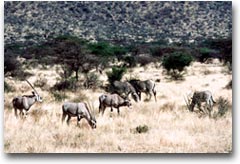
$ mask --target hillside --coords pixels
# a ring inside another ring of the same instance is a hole
[[[37,1],[33,2],[8,2],[4,1],[4,39],[5,43],[25,42],[25,41],[34,43],[46,40],[47,38],[64,34],[72,35],[95,41],[104,40],[126,43],[134,41],[145,42],[166,39],[169,41],[185,41],[200,40],[207,37],[229,37],[232,33],[232,6],[231,2],[151,2],[133,2],[135,1],[125,2],[53,2],[54,1],[46,2]]]

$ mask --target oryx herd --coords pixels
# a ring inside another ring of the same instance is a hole
[[[123,82],[119,81],[114,81],[112,85],[111,93],[103,94],[99,96],[99,113],[104,114],[106,108],[110,107],[112,113],[115,107],[119,116],[120,112],[119,107],[124,106],[130,107],[132,105],[129,96],[130,94],[132,99],[137,102],[141,100],[141,92],[144,92],[150,101],[153,94],[156,103],[157,99],[156,94],[156,83],[152,80],[147,80],[143,81],[137,80],[131,80]],[[62,106],[62,122],[64,122],[67,116],[67,124],[69,124],[71,117],[77,117],[77,125],[83,117],[88,121],[88,123],[92,128],[96,128],[96,121],[93,108],[90,110],[88,105],[84,102],[72,103],[74,102],[65,102]],[[12,101],[15,116],[18,117],[18,109],[20,112],[20,116],[22,119],[24,115],[26,115],[32,105],[36,102],[42,102],[42,98],[28,80],[26,80],[33,90],[32,95],[26,95],[14,97]],[[201,103],[204,102],[206,103],[205,108],[207,108],[209,113],[210,113],[212,109],[215,102],[213,99],[212,93],[209,91],[196,91],[191,94],[193,95],[188,95],[187,98],[184,95],[184,99],[188,109],[193,112],[196,104],[201,112],[206,112],[201,109]]]

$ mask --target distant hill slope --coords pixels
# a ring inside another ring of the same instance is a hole
[[[103,40],[127,42],[136,41],[151,41],[165,39],[170,39],[174,41],[184,40],[185,41],[200,39],[204,37],[226,37],[232,34],[232,2],[187,2],[138,2],[134,1],[126,2],[75,2],[56,2],[52,1],[46,2],[8,2],[4,1],[4,39],[5,43],[28,41],[37,42],[42,41],[49,37],[65,34],[69,34],[74,35],[88,39],[97,40]]]

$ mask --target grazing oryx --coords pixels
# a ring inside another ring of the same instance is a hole
[[[14,97],[12,101],[13,106],[15,115],[17,118],[18,116],[17,110],[20,110],[20,113],[19,113],[22,118],[24,115],[24,111],[22,110],[25,110],[27,115],[27,113],[32,105],[36,102],[42,102],[42,97],[40,97],[36,90],[34,88],[28,80],[26,80],[29,85],[31,86],[34,91],[32,91],[32,95],[26,95]]]
[[[127,97],[128,99],[129,95],[130,93],[131,95],[134,100],[134,101],[138,102],[139,101],[139,97],[134,87],[128,82],[114,81],[113,84],[113,91],[114,89],[113,93],[116,93],[124,97]]]
[[[103,115],[106,108],[107,107],[111,107],[111,112],[113,112],[113,107],[118,109],[117,110],[118,114],[120,114],[119,108],[122,106],[126,106],[130,107],[131,105],[131,101],[127,99],[128,98],[124,99],[117,94],[104,94],[100,96],[99,97],[99,114],[102,110],[102,115]]]
[[[143,81],[132,79],[134,80],[130,80],[129,83],[132,84],[132,85],[135,89],[138,95],[140,100],[141,100],[141,92],[144,92],[147,96],[150,95],[149,100],[150,100],[152,96],[152,92],[155,98],[155,101],[157,101],[156,96],[156,91],[155,87],[156,85],[154,81],[152,80],[147,80]]]
[[[190,101],[188,97],[188,101],[185,100],[187,104],[188,109],[191,111],[195,110],[194,109],[194,107],[197,103],[197,105],[202,112],[204,112],[201,108],[201,103],[205,101],[207,106],[204,107],[208,107],[207,108],[210,113],[212,109],[214,103],[216,103],[213,99],[212,93],[209,91],[196,91],[193,94],[192,98],[191,96],[191,103],[189,103]],[[208,108],[209,106],[210,108],[210,109]]]
[[[96,128],[96,121],[95,117],[91,114],[89,109],[86,103],[81,102],[77,103],[69,102],[65,102],[62,106],[62,121],[63,123],[65,119],[67,115],[68,116],[67,121],[68,126],[71,118],[72,117],[77,117],[77,125],[78,125],[81,119],[84,118],[88,121],[89,125],[93,128],[92,129]]]

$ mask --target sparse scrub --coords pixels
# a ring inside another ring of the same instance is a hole
[[[77,102],[75,103],[84,101],[88,100],[88,97],[85,95],[87,94],[85,94],[80,91],[76,92],[76,93],[74,97],[71,101],[73,102]]]
[[[5,80],[4,82],[4,92],[8,93],[9,92],[14,92],[15,90],[15,88],[14,87],[9,85]]]
[[[202,72],[204,75],[208,75],[212,73],[209,69],[205,68],[205,70],[204,68]]]
[[[50,89],[59,91],[72,90],[72,91],[76,90],[76,86],[77,88],[76,83],[77,83],[75,79],[73,78],[69,78],[69,79],[61,81],[55,84],[55,85]]]
[[[65,99],[69,97],[64,93],[66,92],[52,91],[51,93],[53,96],[55,100],[56,101],[60,102],[65,100]]]
[[[46,78],[42,76],[41,76],[38,78],[37,79],[34,83],[34,86],[41,88],[43,90],[49,90],[50,88],[48,84],[47,86],[47,78]]]
[[[174,103],[170,103],[168,102],[164,104],[160,107],[160,111],[166,112],[171,111],[173,111],[175,107],[175,104]]]
[[[219,97],[217,100],[218,109],[217,116],[221,117],[225,115],[230,109],[230,105],[228,104],[230,104],[228,100],[222,97]]]
[[[61,107],[64,100],[77,102],[84,101],[97,113],[99,105],[98,96],[105,91],[99,87],[96,91],[92,89],[84,90],[78,89],[74,91],[69,90],[63,91],[50,90],[50,91],[39,89],[43,96],[43,104],[36,104],[30,112],[26,119],[16,121],[12,108],[11,99],[15,96],[22,93],[16,89],[26,87],[25,91],[28,93],[30,89],[25,83],[13,79],[7,79],[10,85],[14,81],[15,92],[4,93],[4,108],[4,153],[25,153],[29,152],[34,153],[85,153],[89,152],[104,153],[133,153],[131,152],[144,153],[148,152],[157,153],[200,153],[209,152],[214,153],[218,152],[223,153],[232,151],[232,113],[228,111],[222,116],[217,116],[215,120],[208,117],[201,117],[197,114],[187,111],[182,96],[182,92],[187,92],[191,85],[196,88],[205,88],[205,84],[209,84],[208,88],[212,89],[216,95],[225,95],[227,100],[231,100],[231,89],[222,88],[218,79],[222,79],[226,84],[232,75],[220,73],[222,65],[217,68],[208,68],[213,73],[205,79],[201,71],[206,65],[202,64],[198,67],[189,67],[196,75],[186,76],[186,80],[183,82],[168,81],[164,79],[164,75],[160,76],[161,82],[157,84],[156,89],[159,94],[157,102],[132,102],[132,109],[123,108],[120,116],[114,115],[110,116],[110,109],[107,115],[96,115],[97,125],[97,129],[93,131],[89,129],[89,125],[84,118],[80,123],[80,128],[76,126],[77,118],[73,118],[69,126],[61,123],[62,112]],[[154,76],[156,72],[161,72],[162,68],[156,68],[152,65],[148,65],[148,73],[141,68],[136,67],[131,74],[127,73],[123,77],[132,77],[141,79],[160,78]],[[103,77],[107,79],[105,75],[99,75],[102,80]],[[54,73],[49,74],[56,74],[55,69],[52,69]],[[213,107],[217,110],[218,104]],[[227,106],[231,107],[231,101]],[[194,66],[199,63],[193,63]]]
[[[136,127],[136,133],[147,133],[149,129],[150,128],[146,125],[140,125]]]
[[[84,87],[87,89],[91,89],[89,88],[95,89],[101,86],[101,81],[99,80],[99,76],[95,73],[89,73],[85,76]]]

